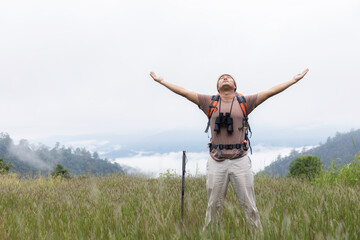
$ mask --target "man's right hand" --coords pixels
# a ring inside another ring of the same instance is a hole
[[[199,101],[197,93],[189,91],[181,87],[171,83],[164,81],[162,77],[157,77],[155,73],[154,72],[150,72],[150,75],[154,80],[155,81],[162,84],[164,86],[175,93],[182,96],[186,98],[192,102],[198,105],[199,105]]]
[[[157,82],[161,83],[163,80],[163,78],[161,77],[157,77],[155,73],[154,72],[150,72],[150,76]]]

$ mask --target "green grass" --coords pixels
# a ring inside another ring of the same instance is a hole
[[[249,231],[232,188],[229,188],[225,202],[220,225],[202,232],[207,202],[207,197],[204,177],[190,177],[186,178],[184,224],[181,224],[180,208],[181,202],[181,178],[171,176],[154,179],[114,175],[106,177],[73,178],[69,180],[57,178],[20,179],[10,176],[0,176],[0,239],[360,239],[360,186],[340,184],[312,184],[308,182],[289,178],[276,179],[264,177],[257,177],[255,183],[256,199],[263,226],[263,232]]]

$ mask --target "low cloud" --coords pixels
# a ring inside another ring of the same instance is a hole
[[[182,170],[182,151],[178,152],[173,152],[160,154],[158,153],[150,155],[145,155],[142,153],[137,154],[136,156],[125,158],[118,158],[114,160],[121,165],[131,166],[132,167],[141,170],[141,172],[154,177],[158,177],[160,173],[165,173],[168,169],[180,175]],[[202,152],[198,153],[187,153],[187,157],[188,161],[186,167],[187,172],[193,175],[198,174],[205,174],[206,164],[208,153],[206,152]]]
[[[26,163],[40,170],[49,170],[54,166],[52,166],[45,162],[27,145],[23,145],[19,144],[20,145],[11,145],[9,149],[8,150],[10,154],[16,157],[21,161]]]
[[[182,166],[182,151],[178,152],[172,152],[161,154],[158,153],[150,155],[145,155],[142,153],[137,154],[136,156],[124,158],[118,158],[114,160],[121,165],[129,166],[140,170],[144,173],[154,177],[158,177],[160,173],[164,173],[168,170],[170,170],[181,176]],[[261,145],[257,145],[253,147],[253,153],[250,157],[252,161],[252,169],[255,173],[264,169],[264,167],[275,161],[278,155],[284,156],[289,155],[294,148],[286,147],[272,147]],[[192,175],[206,175],[206,164],[209,156],[208,152],[188,152],[187,157],[188,161],[186,167],[186,171]],[[303,148],[297,148],[297,152]]]

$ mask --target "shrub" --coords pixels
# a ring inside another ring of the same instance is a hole
[[[51,172],[51,174],[53,177],[57,177],[58,176],[66,178],[70,178],[70,175],[67,169],[63,168],[64,167],[60,164],[57,164],[55,169]]]
[[[159,176],[161,178],[167,179],[180,177],[181,176],[177,175],[175,170],[173,169],[167,169],[165,173],[160,173]]]
[[[297,157],[294,161],[293,160],[290,164],[289,171],[289,176],[294,177],[307,178],[305,179],[311,180],[315,177],[319,175],[321,173],[322,167],[321,159],[319,157],[311,155],[305,155]]]
[[[0,159],[0,174],[4,174],[8,172],[10,169],[12,165],[12,163],[8,163],[6,164],[3,159]]]

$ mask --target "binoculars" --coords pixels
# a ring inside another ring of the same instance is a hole
[[[224,113],[220,112],[218,117],[215,120],[215,124],[214,131],[218,133],[220,132],[220,128],[223,127],[223,126],[227,128],[227,132],[231,134],[233,131],[233,120],[230,116],[230,113],[225,113],[225,117],[224,114]]]

